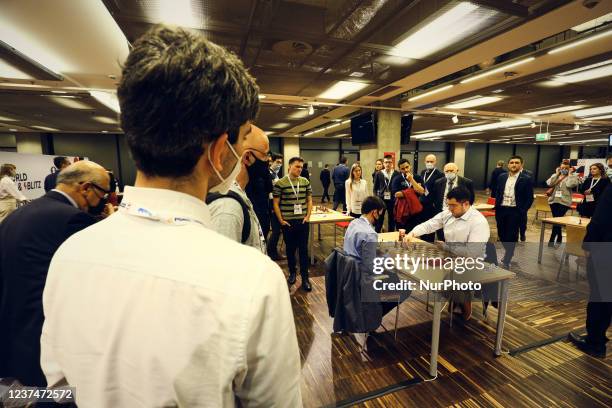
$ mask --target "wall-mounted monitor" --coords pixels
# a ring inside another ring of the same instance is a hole
[[[402,116],[401,121],[401,126],[400,143],[404,145],[410,143],[410,138],[412,130],[412,125],[414,116],[412,113],[408,115]]]
[[[377,132],[376,115],[372,112],[367,112],[351,118],[351,136],[353,145],[368,144],[375,144],[377,140]]]

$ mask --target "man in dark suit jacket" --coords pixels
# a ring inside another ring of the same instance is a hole
[[[509,269],[511,260],[513,256],[516,244],[518,240],[521,223],[534,200],[533,191],[533,185],[530,177],[520,171],[523,161],[522,157],[518,156],[512,156],[508,162],[508,172],[500,175],[496,195],[496,216],[497,228],[499,239],[506,250],[502,262],[505,268]],[[507,192],[506,187],[507,183],[511,183],[508,186]]]
[[[526,240],[526,232],[527,224],[528,220],[527,213],[525,213],[520,227],[520,238],[521,242],[525,242]],[[524,162],[521,166],[521,173],[531,178],[532,187],[535,187],[535,179],[533,173],[529,170],[524,168]]]
[[[473,205],[475,196],[473,184],[472,180],[458,175],[459,169],[455,163],[447,163],[444,167],[444,178],[440,178],[435,182],[434,205],[437,214],[438,213],[446,209],[445,197],[447,193],[454,188],[459,187],[465,187],[470,193],[470,205]]]
[[[44,181],[44,186],[45,192],[48,192],[56,187],[57,180],[58,173],[65,168],[70,165],[70,161],[65,157],[59,156],[54,158],[54,166],[57,169],[48,175],[47,175]]]
[[[395,231],[395,223],[393,215],[394,206],[395,202],[395,198],[391,190],[393,179],[401,174],[398,171],[393,169],[393,158],[390,154],[384,157],[383,163],[384,168],[376,173],[375,176],[373,190],[374,194],[384,200],[386,208],[387,224],[388,227],[387,232]],[[384,215],[378,218],[378,220],[375,226],[376,233],[381,233],[384,221]]]
[[[495,197],[496,195],[497,190],[498,186],[498,176],[506,172],[504,168],[504,162],[503,160],[499,160],[495,169],[492,171],[489,183],[488,189],[491,197]]]
[[[435,208],[436,186],[436,182],[441,179],[444,179],[444,173],[436,167],[437,159],[434,154],[430,154],[425,157],[425,165],[426,169],[421,172],[421,177],[424,183],[425,193],[419,197],[423,208],[422,212],[418,215],[419,219],[419,224],[425,222],[434,217],[437,213]],[[435,233],[422,235],[420,238],[429,242],[433,242],[435,238]]]
[[[587,231],[582,248],[590,254],[587,265],[587,274],[590,290],[589,301],[587,306],[586,321],[587,336],[580,336],[574,333],[570,333],[570,340],[581,350],[596,357],[606,358],[606,344],[608,340],[606,333],[610,325],[612,317],[612,275],[609,268],[612,263],[612,211],[612,187],[608,185],[600,198],[594,214],[587,228]]]
[[[0,225],[0,320],[0,377],[14,377],[24,385],[46,387],[46,381],[40,366],[40,338],[44,319],[42,297],[49,265],[54,254],[61,244],[73,234],[93,224],[96,220],[91,214],[97,214],[102,207],[109,213],[113,210],[104,203],[110,191],[110,177],[104,168],[92,162],[81,161],[68,167],[59,175],[57,187],[44,196],[13,212]]]

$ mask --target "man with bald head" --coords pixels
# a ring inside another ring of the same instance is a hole
[[[421,173],[422,180],[423,178],[425,191],[419,198],[423,207],[422,211],[419,215],[419,222],[425,222],[434,217],[437,213],[435,206],[435,185],[436,181],[444,177],[444,173],[436,167],[437,161],[437,157],[433,154],[428,154],[425,158],[425,169]],[[421,239],[429,242],[433,242],[435,238],[435,233],[421,235]]]
[[[57,186],[45,195],[14,211],[0,226],[0,321],[2,333],[0,340],[0,377],[15,377],[24,385],[45,387],[46,381],[40,366],[40,338],[44,318],[42,302],[42,295],[51,259],[61,244],[73,234],[95,223],[95,216],[112,214],[112,206],[106,204],[111,182],[109,174],[101,165],[88,161],[80,161],[63,169],[57,178]]]
[[[230,188],[228,194],[224,195],[217,193],[209,193],[207,199],[215,231],[233,240],[255,248],[265,254],[267,253],[265,237],[253,204],[245,191],[245,187],[252,186],[256,193],[262,192],[266,205],[268,201],[268,193],[273,189],[268,166],[269,139],[261,129],[252,124],[251,131],[246,137],[242,145],[243,153],[241,158],[242,167],[235,181]]]

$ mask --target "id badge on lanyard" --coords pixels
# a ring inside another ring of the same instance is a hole
[[[383,176],[385,181],[385,190],[383,194],[383,199],[386,200],[391,200],[391,193],[389,190],[390,180]]]
[[[296,201],[299,199],[299,193],[300,185],[299,180],[298,178],[297,191],[296,189],[293,185],[290,178],[289,177],[289,182],[294,193]],[[302,205],[303,204],[295,202],[297,203],[294,203],[294,209],[293,214],[296,215],[300,215],[303,213],[302,209]]]
[[[561,190],[559,188],[555,193],[555,198],[562,198],[562,194],[563,195]]]
[[[298,203],[294,204],[294,214],[297,215],[301,215],[302,213],[302,204],[296,204]]]
[[[586,202],[593,202],[595,201],[594,198],[593,194],[588,194],[586,195],[585,196]]]

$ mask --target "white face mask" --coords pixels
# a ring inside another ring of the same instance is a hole
[[[223,178],[214,166],[211,159],[210,154],[210,147],[207,151],[207,156],[208,160],[214,171],[216,175],[221,181],[220,183],[209,189],[209,192],[214,193],[219,193],[223,195],[227,194],[231,186],[234,182],[240,172],[242,164],[240,156],[236,152],[230,143],[226,139],[226,142],[230,150],[233,154],[236,159],[236,163],[227,178]]]
[[[445,173],[445,176],[448,181],[454,181],[456,177],[456,173],[448,172],[450,173]]]
[[[612,178],[612,168],[608,168],[606,172],[607,176],[610,178]]]
[[[432,163],[425,163],[425,168],[428,170],[430,170],[434,168],[434,164]]]

